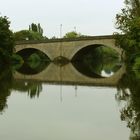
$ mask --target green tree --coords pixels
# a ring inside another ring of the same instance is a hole
[[[126,7],[122,9],[121,13],[116,15],[117,23],[116,21],[117,29],[121,30],[121,33],[123,36],[118,37],[118,42],[116,43],[119,43],[121,48],[123,48],[125,50],[127,58],[127,60],[132,61],[132,59],[134,63],[135,58],[139,56],[140,56],[140,1],[138,0],[125,0],[125,3]]]
[[[12,31],[9,29],[10,26],[10,22],[6,16],[2,17],[1,15],[0,20],[0,63],[9,63],[11,59],[12,53],[13,55],[14,45],[14,40]]]
[[[39,32],[42,36],[43,34],[43,29],[40,24],[39,22],[37,29],[38,29],[38,34]]]
[[[29,28],[31,31],[37,32],[38,31],[37,26],[36,24],[32,23]]]
[[[64,36],[64,38],[76,38],[81,36],[81,34],[74,31],[73,31],[66,33]]]
[[[40,33],[29,30],[20,30],[22,31],[15,32],[14,35],[16,41],[30,40],[43,40],[44,38]]]
[[[29,25],[29,30],[22,30],[14,33],[14,36],[16,41],[31,40],[43,40],[48,38],[44,36],[43,35],[43,30],[40,24],[36,25],[38,24],[32,23],[33,24]]]
[[[43,35],[43,29],[40,24],[39,22],[38,24],[32,23],[33,24],[29,25],[29,31],[31,31],[39,33],[41,35]]]

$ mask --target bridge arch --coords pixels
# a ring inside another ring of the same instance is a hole
[[[73,58],[77,53],[82,51],[83,49],[86,53],[86,50],[92,50],[93,48],[102,47],[107,47],[112,49],[118,53],[120,56],[122,52],[122,50],[118,47],[114,45],[116,44],[110,44],[102,43],[98,42],[100,43],[90,43],[79,46],[72,50],[74,51],[70,53],[72,54],[69,56],[69,60],[72,60]]]
[[[81,60],[81,58],[94,50],[99,47],[101,46],[98,44],[94,44],[96,45],[90,45],[85,47],[79,48],[72,58],[71,61],[80,60]]]
[[[16,45],[16,51],[15,49],[16,53],[18,53],[24,50],[30,49],[34,49],[39,51],[43,53],[51,60],[52,60],[52,56],[50,54],[49,49],[46,49],[43,45],[37,44],[23,44],[19,45]]]
[[[83,38],[71,39],[62,39],[52,40],[38,41],[33,41],[17,42],[17,44],[15,48],[16,50],[16,52],[23,49],[28,48],[35,48],[45,53],[52,61],[56,58],[62,56],[60,57],[68,58],[66,59],[71,60],[76,53],[83,48],[87,47],[88,46],[94,46],[98,44],[109,47],[115,50],[121,54],[122,50],[118,47],[115,44],[115,38],[112,36],[94,36],[92,37]]]
[[[44,57],[49,60],[50,59],[47,54],[38,49],[34,48],[25,48],[21,50],[20,50],[17,52],[15,53],[18,54],[24,58],[22,59],[25,59],[29,57],[31,55],[35,53],[37,53],[41,55],[43,56],[41,57]]]

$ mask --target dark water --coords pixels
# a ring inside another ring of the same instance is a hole
[[[73,140],[138,140],[140,135],[140,77],[138,71],[130,71],[126,68],[119,76],[116,74],[122,67],[116,63],[108,64],[95,67],[96,65],[90,67],[86,69],[83,68],[86,64],[80,64],[76,62],[76,63],[63,66],[52,64],[48,64],[41,73],[30,72],[22,69],[16,71],[13,67],[2,67],[0,70],[0,113],[1,111],[0,120],[0,136],[1,140]],[[117,83],[108,79],[116,75]],[[86,81],[90,79],[90,84]],[[71,73],[75,71],[75,75]]]

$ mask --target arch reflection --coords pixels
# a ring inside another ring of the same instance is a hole
[[[118,53],[112,49],[101,45],[99,44],[95,45],[91,45],[84,48],[77,52],[73,58],[72,61],[73,66],[80,72],[85,75],[89,77],[96,78],[101,78],[108,77],[112,76],[115,72],[119,70],[121,66],[121,62]]]
[[[43,60],[48,60],[49,62],[50,59],[46,54],[37,49],[33,48],[25,48],[27,49],[23,49],[17,52],[16,54],[20,55],[26,62],[27,60],[31,59],[31,57],[30,59],[31,55],[35,54],[39,56],[37,57],[41,57],[39,58]],[[33,57],[33,56],[32,55],[32,57]]]
[[[40,51],[36,49],[30,48],[26,49],[24,49],[18,52],[17,51],[17,55],[21,56],[23,60],[24,63],[17,69],[17,71],[23,74],[32,75],[32,74],[36,74],[42,71],[49,65],[50,61],[49,57],[47,55]]]

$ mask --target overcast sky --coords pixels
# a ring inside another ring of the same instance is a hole
[[[64,35],[66,32],[73,31],[76,26],[76,31],[86,35],[101,35],[112,34],[115,30],[115,16],[121,9],[124,6],[123,1],[125,0],[105,0],[101,1],[97,0],[0,0],[0,12],[3,17],[4,15],[8,16],[11,22],[11,28],[14,32],[20,30],[24,29],[28,29],[28,26],[32,23],[40,23],[44,30],[44,35],[48,37],[57,36],[55,37],[60,37],[60,26],[62,23],[62,34]]]

